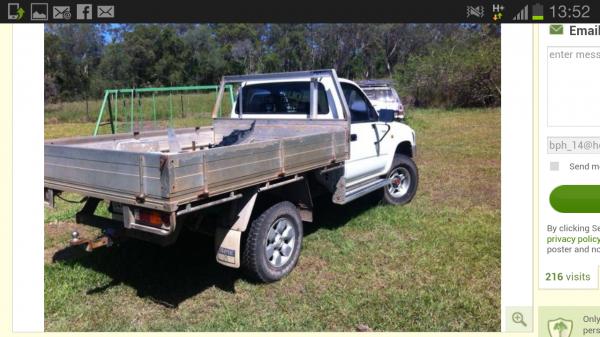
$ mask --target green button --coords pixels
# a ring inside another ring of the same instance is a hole
[[[550,205],[557,211],[563,213],[600,213],[600,185],[562,185],[555,188],[550,195]]]

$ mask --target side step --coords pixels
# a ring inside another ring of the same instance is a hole
[[[338,181],[337,188],[332,199],[334,203],[342,205],[350,202],[358,198],[375,191],[386,186],[389,182],[389,180],[384,178],[378,178],[358,185],[347,190],[345,184],[345,180],[343,177]]]

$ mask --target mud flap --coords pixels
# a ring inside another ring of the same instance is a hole
[[[346,192],[346,186],[345,177],[341,176],[338,180],[336,184],[335,190],[332,197],[332,202],[336,204],[345,204]]]
[[[242,233],[246,230],[258,193],[249,193],[236,201],[238,207],[233,207],[236,213],[232,218],[231,225],[225,227],[217,226],[215,237],[216,258],[217,262],[223,265],[234,268],[240,268],[240,262],[241,238]]]
[[[228,230],[221,227],[217,227],[215,238],[215,242],[217,247],[216,258],[217,262],[223,265],[234,268],[240,268],[240,258],[241,236],[242,232],[235,230]]]

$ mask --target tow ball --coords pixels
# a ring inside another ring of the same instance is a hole
[[[113,236],[108,233],[104,233],[100,236],[95,239],[88,239],[80,238],[80,235],[78,231],[73,231],[71,234],[70,246],[75,246],[86,245],[85,249],[87,252],[91,252],[96,249],[104,246],[109,247],[113,245],[114,241]]]

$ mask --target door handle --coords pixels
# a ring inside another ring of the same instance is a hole
[[[352,142],[357,140],[357,134],[351,134],[350,138],[350,142],[351,140]]]

